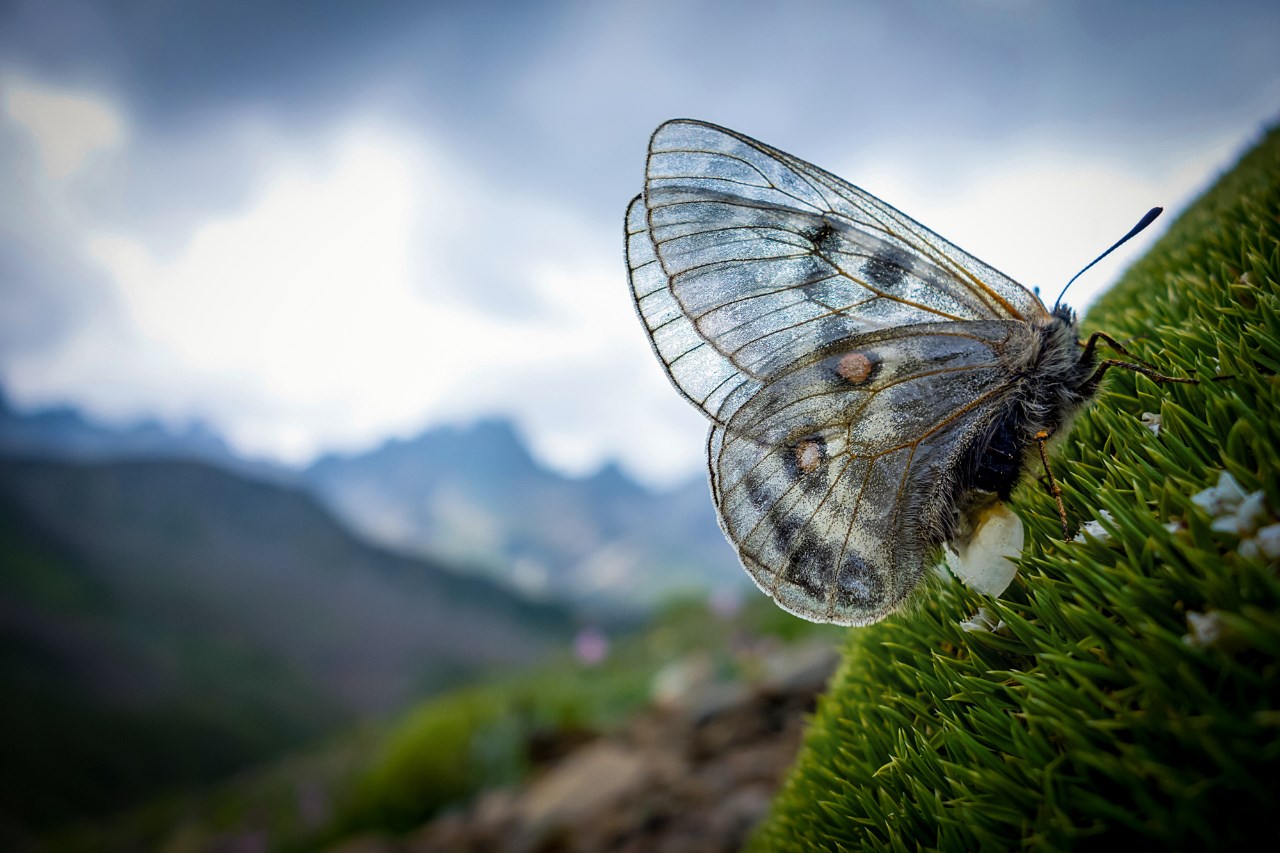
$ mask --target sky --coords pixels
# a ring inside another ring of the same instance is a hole
[[[1082,309],[1280,115],[1280,3],[1266,2],[1049,2],[1045,0],[906,0],[902,2],[278,2],[164,3],[15,0],[0,9],[0,389],[20,409],[70,404],[109,424],[155,417],[176,427],[204,422],[245,455],[302,465],[322,452],[355,452],[438,425],[508,415],[544,462],[568,473],[586,473],[611,460],[651,485],[671,484],[700,471],[706,422],[668,386],[630,305],[623,259],[623,209],[641,188],[647,136],[666,118],[703,118],[741,131],[846,177],[1023,283],[1052,294],[1155,204],[1168,208],[1161,221],[1074,284],[1067,301]]]

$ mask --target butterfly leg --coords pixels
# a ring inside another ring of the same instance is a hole
[[[1153,364],[1139,358],[1130,352],[1121,344],[1105,333],[1095,332],[1081,345],[1084,350],[1081,357],[1084,361],[1092,356],[1099,340],[1118,353],[1131,359],[1138,364],[1114,360],[1105,360],[1094,375],[1082,388],[1090,392],[1094,390],[1106,368],[1110,366],[1118,366],[1144,373],[1158,382],[1181,382],[1191,384],[1198,384],[1199,380],[1195,379],[1170,377],[1159,373]],[[1211,381],[1223,381],[1233,379],[1234,375],[1219,375],[1211,377]],[[1127,340],[1126,343],[1148,336],[1144,334]]]
[[[1144,364],[1139,364],[1112,359],[1103,360],[1092,376],[1076,389],[1078,393],[1088,396],[1092,395],[1108,369],[1118,367],[1134,371],[1146,375],[1158,383],[1171,382],[1189,384],[1199,384],[1200,380],[1192,378],[1172,377],[1160,373],[1151,367]]]
[[[1105,333],[1101,332],[1094,332],[1083,346],[1082,360],[1088,360],[1093,354],[1100,340],[1117,353],[1123,355],[1144,366],[1154,370],[1154,365],[1141,359],[1126,349],[1124,345]],[[1130,339],[1125,343],[1129,343],[1135,339]]]
[[[1045,446],[1050,434],[1047,430],[1041,430],[1033,437],[1037,443],[1040,455],[1050,486],[1049,490],[1055,501],[1061,521],[1064,541],[1070,541],[1068,520],[1064,505],[1061,497],[1062,491],[1052,473],[1049,463]]]

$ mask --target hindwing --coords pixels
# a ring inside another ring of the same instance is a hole
[[[983,441],[990,425],[1009,404],[1016,382],[1000,364],[1005,350],[1025,345],[1026,327],[1006,320],[922,325],[870,334],[830,347],[782,373],[744,402],[726,422],[713,425],[707,446],[713,494],[722,527],[754,581],[786,609],[811,620],[857,625],[875,622],[901,601],[917,582],[943,535],[953,524],[958,468],[974,443]],[[873,366],[860,384],[849,381],[862,375],[842,368],[849,364]]]

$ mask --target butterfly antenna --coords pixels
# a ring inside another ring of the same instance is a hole
[[[1142,219],[1124,236],[1070,279],[1055,302],[1054,310],[1056,310],[1067,290],[1077,278],[1116,249],[1141,232],[1155,220],[1163,211],[1163,207],[1154,207],[1146,213]]]

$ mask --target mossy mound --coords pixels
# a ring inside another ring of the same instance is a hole
[[[803,753],[753,845],[760,850],[1074,849],[1096,841],[1131,843],[1141,849],[1237,849],[1280,840],[1274,809],[1280,798],[1280,565],[1252,532],[1276,523],[1280,495],[1280,132],[1275,130],[1176,222],[1151,252],[1090,312],[1088,326],[1134,340],[1132,350],[1170,374],[1233,379],[1162,387],[1129,371],[1112,370],[1097,402],[1080,417],[1053,456],[1072,523],[1100,520],[1103,534],[1064,544],[1054,504],[1032,477],[1015,495],[1014,508],[1028,525],[1028,544],[1015,585],[999,600],[986,599],[953,582],[934,581],[916,595],[912,608],[870,628],[851,631],[843,665],[819,706]],[[1236,531],[1229,511],[1208,512],[1191,497],[1216,484],[1225,469],[1250,494],[1257,512]],[[961,628],[981,606],[1004,625],[992,631]],[[1161,415],[1158,435],[1143,420],[1144,412]]]

